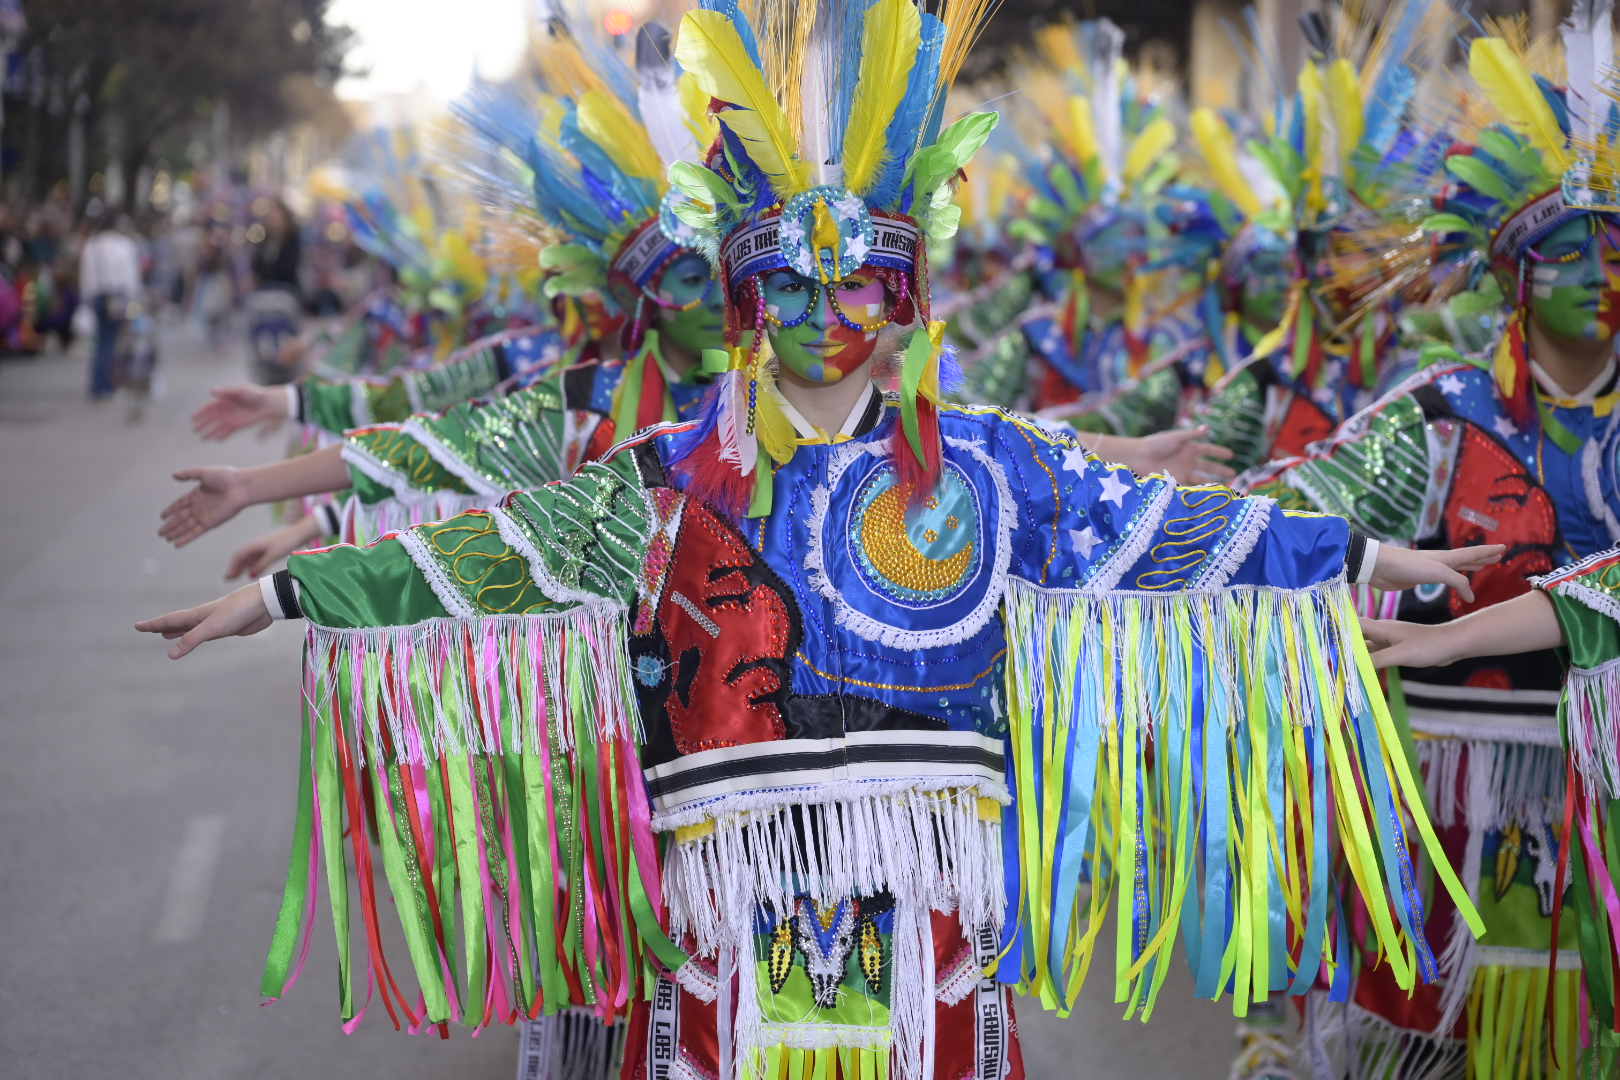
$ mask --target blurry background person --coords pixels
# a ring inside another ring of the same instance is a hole
[[[287,205],[279,197],[266,197],[255,201],[258,220],[247,230],[252,287],[247,306],[250,344],[257,378],[263,383],[276,384],[289,382],[295,373],[281,358],[282,348],[298,337],[301,319],[300,279],[302,244],[298,225]]]
[[[114,368],[120,336],[126,321],[129,305],[140,298],[141,282],[139,250],[133,238],[128,235],[128,222],[103,211],[92,211],[92,232],[81,253],[79,275],[80,294],[91,306],[96,321],[91,359],[89,392],[92,400],[106,400],[115,390]]]

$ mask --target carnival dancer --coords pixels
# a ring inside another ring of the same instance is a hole
[[[1470,50],[1467,123],[1445,165],[1451,181],[1411,250],[1389,252],[1388,265],[1447,291],[1469,286],[1483,273],[1496,273],[1509,307],[1499,339],[1485,356],[1434,363],[1358,416],[1310,455],[1252,475],[1251,488],[1291,506],[1345,514],[1355,527],[1384,540],[1429,547],[1486,542],[1507,544],[1507,558],[1473,577],[1480,604],[1502,601],[1527,591],[1527,579],[1620,542],[1620,424],[1614,338],[1620,326],[1620,205],[1605,193],[1620,149],[1603,134],[1609,99],[1600,80],[1613,64],[1608,3],[1583,8],[1564,28],[1566,72],[1535,71],[1522,35],[1476,39]],[[1347,1014],[1311,1003],[1310,1048],[1316,1067],[1479,1077],[1574,1075],[1581,967],[1574,926],[1566,921],[1554,939],[1558,821],[1565,795],[1566,755],[1558,734],[1556,658],[1535,654],[1469,660],[1400,679],[1431,801],[1452,859],[1462,870],[1488,928],[1479,944],[1444,902],[1434,904],[1427,929],[1446,978],[1411,995],[1395,989],[1372,960],[1362,965]],[[1403,617],[1443,624],[1473,610],[1474,601],[1421,589],[1400,599]],[[1549,988],[1548,953],[1557,956]]]
[[[235,553],[228,571],[245,574],[328,535],[366,541],[397,526],[432,520],[495,501],[506,491],[564,477],[583,461],[599,457],[619,435],[694,411],[707,385],[699,360],[704,349],[723,344],[723,305],[712,269],[692,245],[695,235],[668,208],[663,173],[670,164],[699,157],[698,140],[714,126],[702,109],[683,104],[670,59],[667,30],[649,24],[638,37],[638,98],[624,101],[611,90],[616,78],[577,76],[585,84],[576,100],[541,98],[555,128],[549,140],[530,141],[535,109],[490,90],[462,102],[460,114],[492,148],[523,150],[529,158],[530,209],[569,240],[540,251],[547,296],[559,302],[603,301],[625,315],[617,343],[584,339],[569,364],[526,386],[508,358],[524,334],[484,343],[450,366],[412,375],[402,384],[406,392],[434,376],[442,386],[505,375],[489,397],[472,397],[445,410],[351,430],[344,444],[295,460],[247,470],[187,469],[176,475],[198,485],[166,509],[161,536],[185,544],[252,504],[297,493],[352,491],[341,517],[315,517],[261,537]],[[571,37],[552,44],[552,59],[574,54],[569,70],[588,69]],[[305,388],[327,415],[342,412],[325,387]],[[355,384],[373,404],[373,384]],[[612,205],[596,201],[601,191],[614,192]]]
[[[727,302],[727,365],[699,419],[643,431],[571,478],[374,544],[299,555],[274,579],[140,627],[177,638],[176,658],[210,638],[261,631],[276,613],[310,620],[306,793],[283,920],[264,985],[280,994],[296,955],[316,831],[343,883],[342,822],[373,805],[423,1002],[403,994],[379,950],[369,968],[405,1023],[503,1019],[584,1000],[607,1015],[635,1009],[626,1075],[1021,1076],[1003,983],[1018,983],[1054,1009],[1072,1008],[1111,903],[1118,908],[1117,996],[1131,1014],[1150,1013],[1182,933],[1202,991],[1247,1002],[1310,985],[1350,932],[1330,914],[1329,837],[1337,832],[1356,869],[1385,959],[1412,986],[1433,971],[1405,843],[1437,847],[1356,630],[1347,580],[1366,575],[1387,588],[1464,581],[1495,549],[1428,554],[1363,543],[1341,521],[1105,465],[1064,433],[990,409],[946,405],[939,390],[940,326],[930,322],[923,235],[995,118],[978,114],[942,125],[943,98],[985,10],[973,2],[932,16],[905,0],[838,6],[765,4],[763,35],[727,0],[685,16],[676,56],[713,102],[722,137],[706,165],[675,169],[681,216],[718,255]],[[896,395],[880,396],[872,378],[881,331],[904,326]],[[379,910],[368,848],[354,844],[368,927]],[[1438,857],[1439,876],[1467,910],[1463,889]],[[460,910],[460,964],[447,914]]]

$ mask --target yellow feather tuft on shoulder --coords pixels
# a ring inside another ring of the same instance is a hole
[[[724,13],[696,9],[684,15],[675,51],[677,61],[695,76],[702,90],[711,97],[738,107],[721,113],[718,120],[744,143],[751,158],[767,177],[775,193],[785,197],[809,187],[808,170],[798,158],[791,128],[782,107],[766,85],[763,73],[751,60],[734,26]]]
[[[1469,72],[1509,126],[1526,138],[1541,155],[1551,171],[1560,172],[1568,167],[1569,161],[1564,135],[1554,114],[1529,71],[1505,40],[1498,38],[1483,38],[1474,40],[1470,50]]]
[[[1260,216],[1263,208],[1251,185],[1245,181],[1237,158],[1236,141],[1226,123],[1212,110],[1206,107],[1197,109],[1190,118],[1190,128],[1213,180],[1218,189],[1250,220]]]
[[[1133,141],[1127,153],[1123,168],[1123,177],[1126,182],[1133,183],[1140,180],[1155,164],[1160,157],[1173,145],[1175,138],[1174,126],[1168,117],[1160,116],[1149,124]]]
[[[863,195],[877,178],[884,164],[887,128],[907,88],[920,43],[920,15],[912,0],[876,0],[865,14],[860,65],[843,146],[844,183],[850,190]]]
[[[660,159],[642,125],[614,95],[601,90],[590,90],[578,100],[577,113],[580,130],[604,151],[614,163],[629,176],[652,181],[655,185],[662,184],[664,170]]]

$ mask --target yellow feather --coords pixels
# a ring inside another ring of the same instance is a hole
[[[683,120],[701,151],[706,152],[715,139],[717,132],[714,120],[709,111],[710,97],[690,72],[683,72],[677,81],[677,91],[683,112]]]
[[[1079,96],[1069,98],[1069,148],[1073,156],[1074,163],[1084,168],[1099,157],[1100,149],[1095,132],[1094,123],[1089,99]]]
[[[1168,118],[1161,116],[1153,121],[1136,137],[1127,153],[1123,168],[1123,176],[1126,181],[1133,182],[1140,180],[1172,145],[1175,138],[1174,126]]]
[[[720,115],[720,121],[742,141],[754,163],[762,170],[779,196],[786,196],[809,187],[808,169],[799,161],[787,117],[765,83],[763,75],[750,58],[734,26],[724,13],[695,9],[685,14],[675,50],[677,62],[695,75],[700,86],[711,97],[739,107]]]
[[[1259,216],[1263,209],[1252,187],[1244,178],[1237,159],[1235,139],[1225,122],[1211,109],[1201,108],[1192,113],[1190,127],[1214,182],[1218,189],[1250,220]]]
[[[1499,38],[1483,38],[1474,40],[1470,50],[1469,71],[1484,93],[1509,125],[1526,138],[1540,152],[1552,171],[1563,171],[1568,165],[1564,136],[1555,116],[1530,73],[1505,41]]]
[[[1340,58],[1328,66],[1325,89],[1328,103],[1331,110],[1338,143],[1337,150],[1342,165],[1347,166],[1351,153],[1362,139],[1365,124],[1364,107],[1356,70],[1348,59]]]
[[[644,127],[614,95],[600,90],[591,90],[582,95],[578,102],[578,121],[581,131],[602,149],[616,165],[628,175],[648,180],[661,187],[664,177],[664,168]]]
[[[909,78],[920,44],[920,15],[912,0],[878,0],[866,11],[862,42],[862,54],[843,146],[844,185],[852,191],[863,195],[876,179],[884,163],[887,128],[907,88]]]
[[[1306,203],[1313,210],[1320,210],[1324,207],[1323,182],[1324,176],[1322,138],[1323,89],[1320,71],[1314,63],[1307,62],[1301,69],[1298,83],[1303,112],[1304,152],[1305,174],[1309,181]]]

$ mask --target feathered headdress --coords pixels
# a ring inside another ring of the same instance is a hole
[[[1444,176],[1390,203],[1385,229],[1401,234],[1397,242],[1384,244],[1385,288],[1422,288],[1436,300],[1475,288],[1487,268],[1496,267],[1524,276],[1528,249],[1565,223],[1587,213],[1620,213],[1620,108],[1616,103],[1616,75],[1611,0],[1578,0],[1556,39],[1532,41],[1522,22],[1499,22],[1470,44],[1467,83],[1455,89],[1456,109],[1446,118]],[[1499,388],[1517,422],[1531,422],[1534,406],[1524,349],[1513,347],[1514,327],[1510,325],[1493,363]]]
[[[895,295],[894,323],[920,322],[903,346],[901,385],[903,439],[895,463],[917,492],[932,489],[940,454],[936,413],[942,326],[929,322],[925,235],[954,231],[958,216],[948,184],[986,141],[997,119],[994,113],[973,114],[944,126],[946,95],[988,8],[988,0],[945,0],[934,13],[915,0],[788,0],[761,6],[752,20],[731,0],[706,0],[683,18],[675,56],[703,91],[722,135],[706,164],[676,165],[669,177],[687,198],[674,212],[695,230],[720,267],[726,289],[730,349],[713,403],[686,453],[715,459],[693,474],[711,496],[738,502],[746,492],[754,515],[769,511],[771,462],[786,462],[794,450],[793,429],[769,392],[762,280],[770,272],[787,269],[822,283],[837,282],[865,266],[876,270]]]
[[[1132,72],[1123,59],[1124,33],[1108,19],[1048,26],[1036,33],[1034,51],[1018,60],[1025,92],[1015,106],[1026,112],[1025,128],[1032,128],[1030,143],[1047,147],[1046,153],[1026,159],[1036,193],[1029,201],[1020,231],[1035,241],[1051,245],[1084,218],[1118,212],[1127,205],[1144,208],[1177,171],[1175,127],[1168,105],[1174,94],[1147,72]]]

